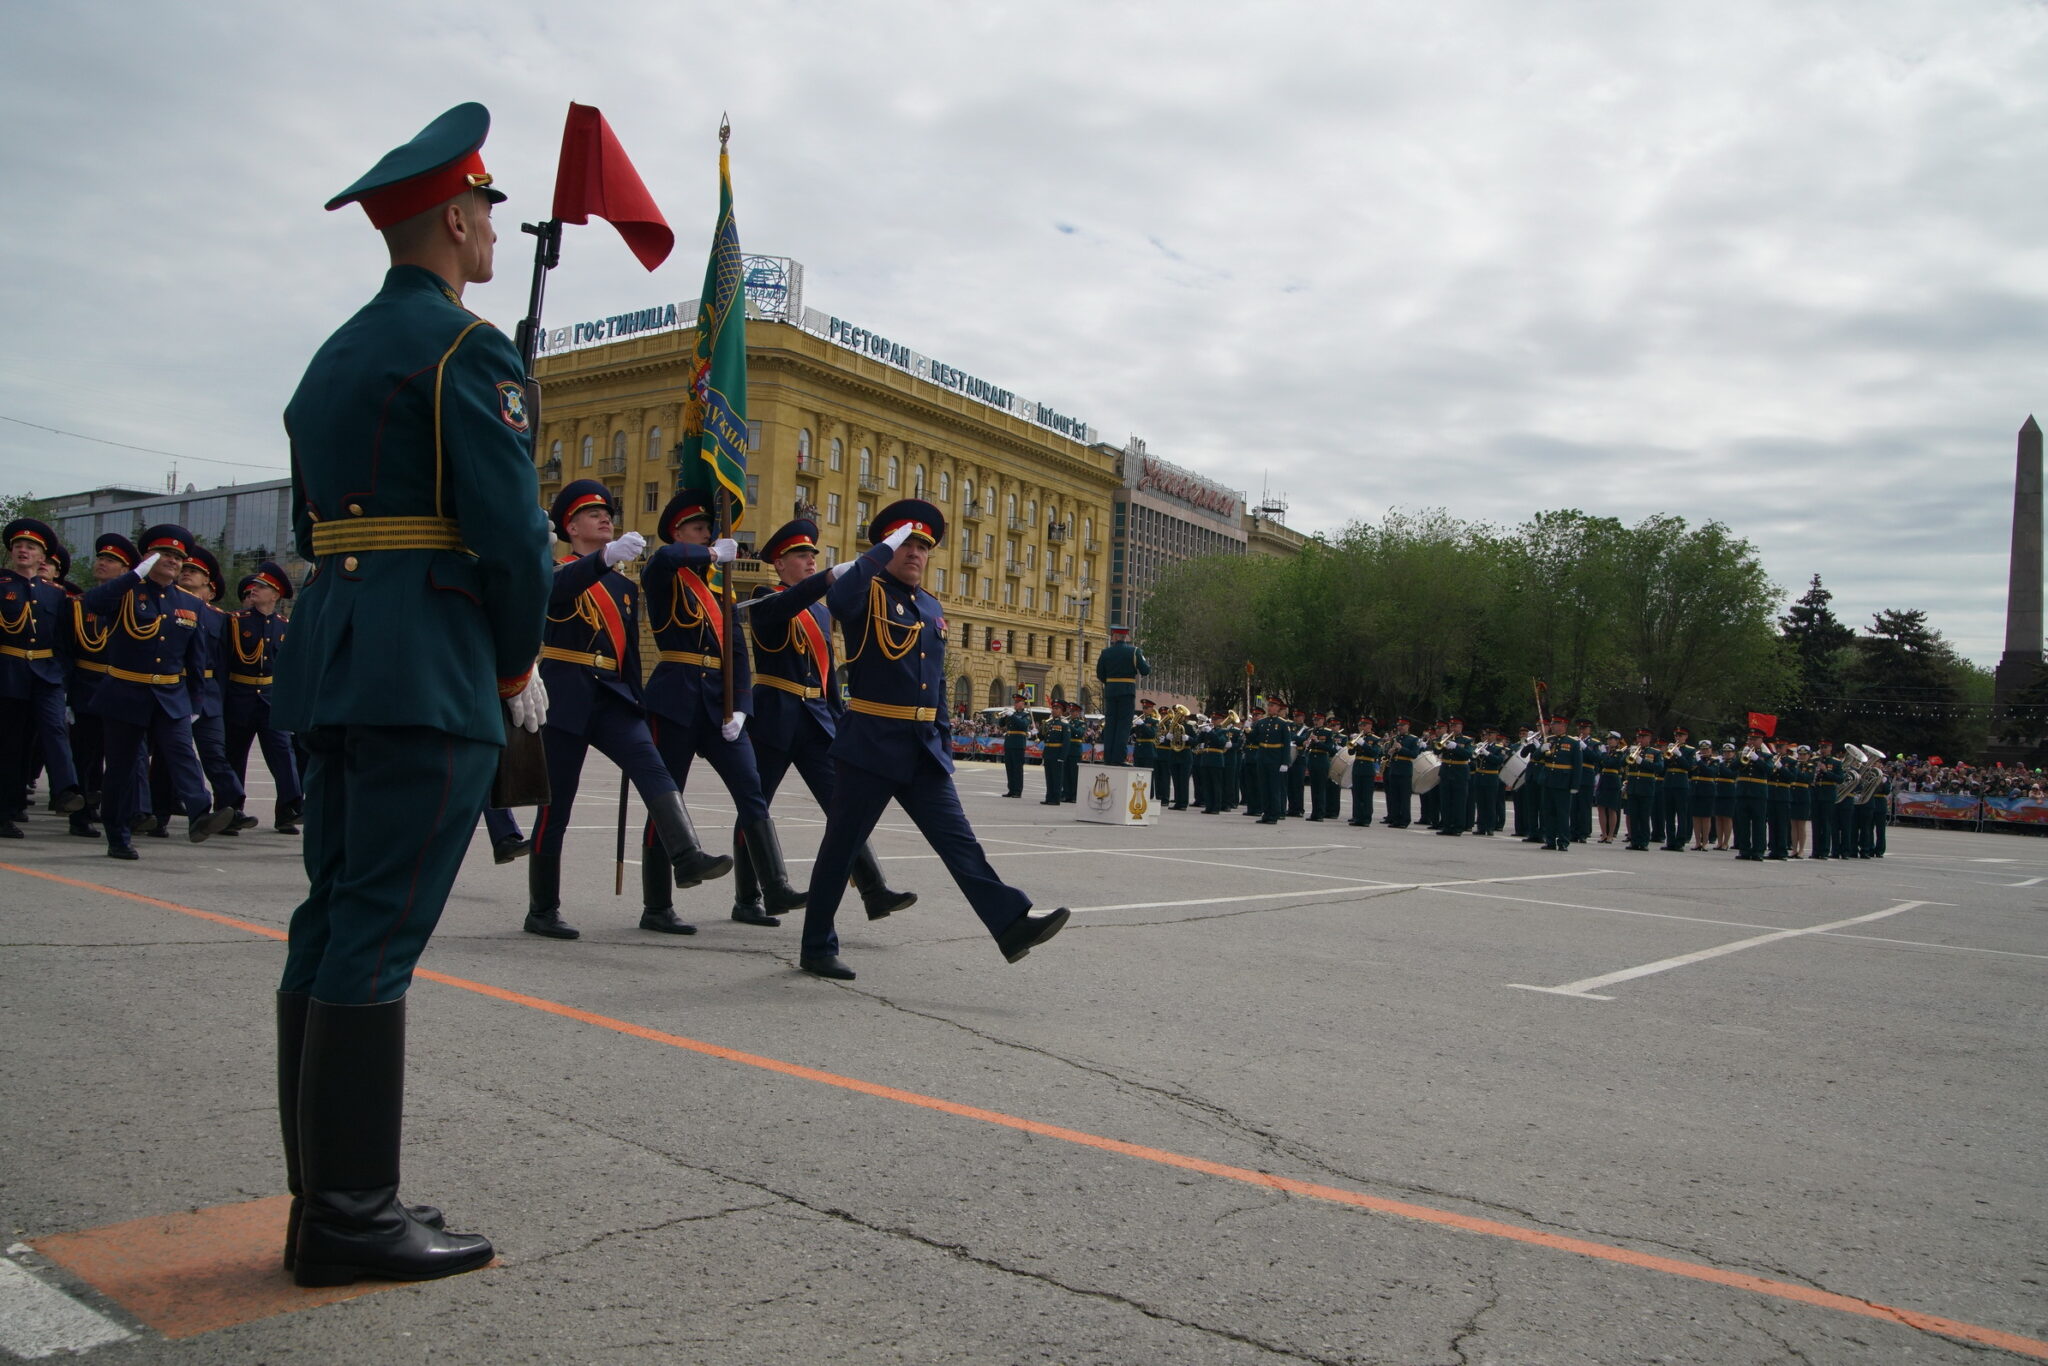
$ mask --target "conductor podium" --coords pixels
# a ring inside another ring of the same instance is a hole
[[[1157,823],[1158,802],[1152,791],[1152,769],[1082,763],[1078,771],[1075,819],[1084,822],[1134,826],[1151,826]]]

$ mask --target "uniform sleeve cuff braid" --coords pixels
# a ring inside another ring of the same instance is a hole
[[[510,678],[499,678],[498,683],[498,694],[501,699],[515,696],[526,688],[534,671],[530,668],[520,675]]]

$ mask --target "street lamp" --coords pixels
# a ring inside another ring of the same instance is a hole
[[[1086,621],[1092,602],[1092,596],[1085,595],[1075,598],[1077,622],[1077,650],[1076,654],[1077,678],[1076,699],[1082,697],[1085,692],[1085,655]]]

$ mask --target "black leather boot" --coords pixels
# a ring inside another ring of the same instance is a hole
[[[770,928],[779,927],[780,921],[769,914],[762,901],[760,884],[755,872],[752,859],[746,852],[745,841],[736,840],[734,869],[735,893],[731,917],[736,922]]]
[[[695,933],[695,926],[679,919],[674,912],[672,901],[672,872],[661,846],[643,841],[641,852],[640,871],[643,905],[640,927],[655,932],[685,935]]]
[[[679,792],[669,792],[648,802],[649,812],[673,871],[676,887],[687,888],[725,876],[731,871],[733,861],[729,856],[708,854],[700,843]]]
[[[291,1196],[282,1265],[288,1270],[294,1269],[298,1233],[303,1211],[304,1187],[298,1141],[298,1102],[303,1048],[310,993],[276,992],[278,1099],[278,1110],[285,1157],[288,1191]],[[406,1210],[418,1221],[437,1229],[444,1227],[443,1211],[429,1205],[407,1205]]]
[[[561,855],[546,855],[536,852],[529,857],[529,909],[523,925],[525,932],[557,939],[572,940],[580,937],[580,932],[562,920],[559,914]]]
[[[808,892],[793,888],[789,883],[786,864],[780,846],[778,833],[772,819],[762,819],[749,824],[743,831],[747,861],[755,875],[760,895],[769,914],[778,915],[804,909]]]
[[[856,849],[851,865],[850,880],[862,899],[868,920],[878,920],[896,911],[906,909],[917,902],[916,893],[894,891],[887,886],[882,871],[869,843],[864,842]]]
[[[404,1280],[435,1279],[479,1268],[492,1260],[493,1246],[482,1236],[451,1233],[420,1221],[398,1199],[405,1060],[405,1001],[343,1007],[315,1000],[308,1002],[298,1088],[298,1153],[304,1193],[294,1252],[294,1280],[301,1286],[347,1285],[365,1277]]]

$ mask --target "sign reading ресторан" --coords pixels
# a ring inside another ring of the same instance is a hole
[[[1238,492],[1215,483],[1158,457],[1140,455],[1128,483],[1136,491],[1148,491],[1176,499],[1190,506],[1233,519],[1237,517],[1240,500]]]
[[[801,324],[804,329],[840,345],[1004,411],[1085,444],[1096,440],[1095,430],[1083,421],[1021,396],[963,370],[925,356],[885,336],[814,309],[805,308]]]

